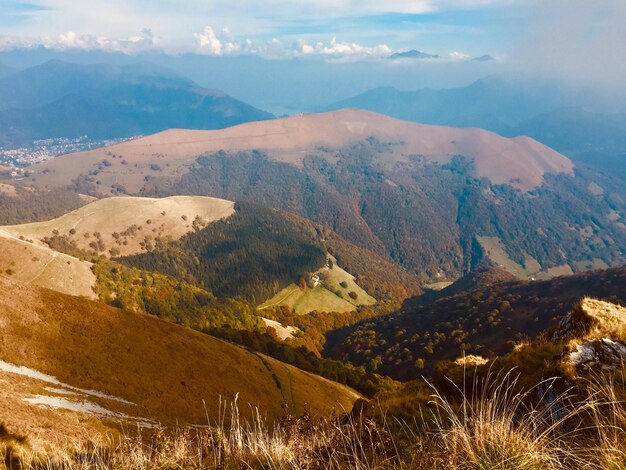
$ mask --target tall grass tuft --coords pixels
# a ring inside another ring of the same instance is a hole
[[[385,470],[389,469],[506,470],[596,469],[626,470],[626,407],[624,401],[626,374],[596,376],[572,389],[557,393],[554,380],[547,380],[530,390],[522,391],[514,371],[502,376],[490,375],[457,389],[459,397],[444,395],[433,388],[432,400],[417,419],[419,431],[407,431],[398,439],[398,422],[390,426],[384,413],[375,413],[376,419],[369,418],[366,413],[348,413],[317,422],[306,413],[297,418],[286,412],[281,421],[270,427],[256,409],[252,421],[241,420],[237,400],[229,404],[222,401],[220,418],[209,426],[126,434],[117,443],[93,441],[69,443],[53,451],[49,448],[35,448],[14,439],[0,444],[6,468],[25,470],[57,470],[221,469],[332,469]]]

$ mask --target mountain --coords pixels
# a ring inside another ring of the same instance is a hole
[[[472,61],[477,62],[487,62],[495,60],[491,55],[487,54],[481,56],[473,58]]]
[[[586,272],[539,282],[518,281],[490,282],[468,290],[461,290],[456,287],[471,286],[466,279],[460,280],[458,286],[450,286],[447,296],[444,290],[440,297],[421,303],[418,297],[397,312],[384,317],[364,321],[355,326],[334,332],[329,335],[326,351],[330,356],[358,364],[365,364],[381,373],[403,380],[419,378],[423,374],[433,373],[438,361],[445,360],[453,361],[464,355],[478,355],[488,358],[504,355],[512,351],[517,343],[538,338],[541,333],[557,324],[585,295],[597,298],[607,298],[615,302],[625,303],[626,268]]]
[[[618,265],[624,261],[626,233],[623,227],[626,201],[623,185],[613,179],[574,166],[569,159],[527,137],[508,139],[483,130],[428,126],[405,122],[364,111],[346,110],[332,113],[296,116],[286,119],[250,123],[218,131],[173,130],[102,149],[59,157],[31,167],[33,174],[29,182],[39,187],[72,187],[75,191],[97,195],[125,193],[160,197],[181,194],[210,196],[239,201],[249,201],[299,214],[331,229],[349,242],[393,260],[426,281],[455,280],[486,257],[525,278],[554,274],[553,268],[577,270]]]
[[[506,134],[511,135],[528,135],[546,144],[577,161],[600,169],[610,174],[626,178],[626,114],[605,114],[589,111],[579,107],[568,107],[541,114],[520,123]]]
[[[83,299],[0,278],[0,322],[3,326],[2,345],[0,353],[0,375],[5,393],[0,394],[0,406],[13,412],[3,414],[3,422],[12,429],[35,436],[40,432],[62,436],[86,429],[119,429],[128,426],[153,426],[158,423],[169,426],[205,425],[217,422],[223,412],[220,404],[238,399],[242,418],[251,419],[254,406],[259,406],[271,421],[283,415],[281,405],[285,400],[297,413],[306,408],[315,415],[326,415],[333,409],[349,409],[359,395],[350,389],[261,355],[201,333],[143,314],[133,314]]]
[[[101,64],[87,65],[72,64],[55,60],[8,76],[0,80],[0,129],[0,145],[17,145],[44,138],[87,136],[94,139],[117,138],[150,133],[174,127],[205,129],[223,128],[244,122],[271,119],[271,115],[237,100],[219,91],[204,89],[193,82],[170,71],[147,64],[117,66]]]
[[[0,79],[12,74],[16,72],[13,68],[4,64],[0,63]]]
[[[142,173],[125,171],[124,164],[136,165],[145,172],[145,164],[180,163],[193,155],[223,151],[250,151],[257,150],[267,152],[273,160],[300,166],[306,157],[317,155],[331,161],[336,158],[329,154],[373,137],[388,146],[384,153],[386,164],[405,162],[415,156],[423,156],[427,161],[446,164],[456,155],[466,156],[474,161],[473,176],[487,178],[494,184],[510,184],[526,191],[541,184],[544,174],[571,174],[574,166],[568,159],[548,148],[527,138],[507,139],[492,133],[476,129],[460,129],[420,125],[401,121],[373,113],[355,110],[344,110],[332,113],[301,115],[279,120],[257,122],[216,131],[172,130],[106,148],[59,158],[31,167],[38,175],[37,182],[58,186],[92,170],[101,170],[97,177],[101,181],[105,195],[113,179],[132,191],[140,189],[145,182]],[[165,168],[157,168],[152,171],[155,176],[172,171]],[[122,156],[125,161],[116,161],[111,155]],[[112,164],[102,168],[103,159]]]
[[[540,83],[530,83],[498,77],[487,77],[464,87],[437,90],[433,89],[424,89],[412,91],[401,91],[391,87],[376,88],[353,97],[327,106],[322,110],[327,111],[348,108],[359,108],[388,115],[400,119],[427,124],[485,128],[495,132],[502,133],[522,121],[567,105],[571,100],[570,94],[555,85]]]
[[[626,122],[623,114],[607,114],[585,110],[597,106],[603,99],[588,93],[577,93],[549,84],[528,82],[497,77],[489,77],[477,81],[465,87],[438,90],[426,89],[411,91],[401,91],[391,87],[377,88],[327,106],[322,110],[329,111],[348,107],[363,109],[381,113],[401,119],[428,124],[444,125],[463,128],[482,128],[510,137],[526,135],[555,149],[578,162],[584,163],[612,174],[624,175],[626,148],[624,140]],[[487,56],[473,60],[489,60]]]
[[[399,52],[392,54],[389,58],[393,60],[406,59],[437,59],[441,57],[436,54],[431,54],[413,49],[408,51],[403,52]]]

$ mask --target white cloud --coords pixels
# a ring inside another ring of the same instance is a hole
[[[94,50],[102,50],[112,52],[122,52],[128,54],[135,54],[144,51],[156,48],[160,42],[159,38],[154,35],[150,29],[144,28],[139,34],[123,39],[115,39],[104,36],[97,36],[89,34],[79,34],[74,31],[68,31],[53,37],[26,38],[5,36],[0,36],[0,50],[8,50],[18,48],[33,48],[42,46],[49,49],[58,50],[64,50],[77,49],[89,51]]]
[[[221,41],[217,37],[212,27],[206,26],[201,33],[194,33],[194,37],[196,38],[198,51],[205,54],[209,55],[218,56],[222,55],[223,50],[223,46]]]
[[[449,59],[452,60],[459,61],[468,60],[472,57],[468,54],[463,52],[458,51],[454,51],[447,55]]]
[[[372,46],[364,46],[357,43],[340,42],[334,36],[329,43],[319,42],[311,44],[302,38],[289,45],[277,38],[273,38],[257,44],[252,39],[247,39],[237,42],[229,28],[223,28],[219,36],[211,26],[205,26],[202,32],[193,34],[196,41],[196,50],[200,53],[213,56],[251,55],[259,55],[266,58],[287,58],[316,56],[336,60],[348,59],[353,60],[387,57],[393,52],[391,48],[384,44]]]

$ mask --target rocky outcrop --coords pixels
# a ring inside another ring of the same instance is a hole
[[[581,344],[577,345],[575,350],[570,353],[567,359],[570,365],[580,370],[599,370],[606,371],[622,369],[626,363],[626,341],[614,341],[608,338],[588,340]]]
[[[551,336],[552,341],[567,341],[567,348],[564,354],[564,363],[579,372],[588,371],[604,371],[621,370],[626,362],[626,308],[612,303],[594,299],[584,298],[571,313],[562,320],[556,330]]]

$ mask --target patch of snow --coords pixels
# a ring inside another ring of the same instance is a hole
[[[58,394],[72,396],[79,396],[80,394],[75,392],[59,388],[51,387],[44,387],[44,390],[49,391],[47,392]]]
[[[82,394],[127,404],[133,404],[133,403],[118,397],[94,390],[87,389],[83,389],[66,384],[62,382],[55,377],[24,366],[19,366],[0,360],[0,371],[6,372],[28,377],[37,380]]]
[[[23,398],[23,400],[31,404],[41,406],[46,406],[54,408],[84,413],[95,414],[103,416],[113,417],[126,419],[131,418],[127,415],[111,411],[95,403],[84,400],[73,400],[62,397],[57,397],[42,395],[36,395],[29,398]]]
[[[23,398],[23,401],[27,402],[33,405],[53,408],[88,414],[93,414],[105,417],[130,421],[134,421],[140,426],[146,428],[160,428],[158,424],[150,420],[138,418],[119,412],[114,412],[95,403],[85,400],[76,400],[63,397],[57,397],[42,395],[36,395],[28,398]]]

